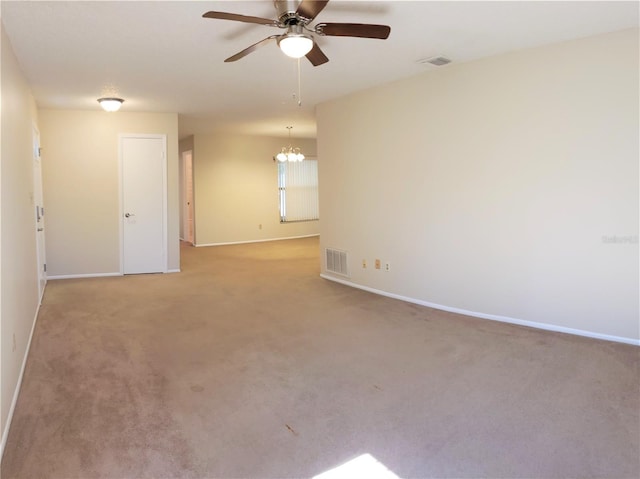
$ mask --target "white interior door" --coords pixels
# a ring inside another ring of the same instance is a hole
[[[34,127],[33,136],[33,163],[34,195],[33,199],[35,216],[36,230],[37,263],[38,267],[38,289],[39,299],[41,302],[47,282],[46,263],[45,232],[44,211],[43,197],[42,174],[39,133]]]
[[[123,227],[122,254],[122,270],[124,274],[154,273],[167,271],[166,232],[166,138],[162,135],[121,135],[120,140],[122,183],[122,223]]]

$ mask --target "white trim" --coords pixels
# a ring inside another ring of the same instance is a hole
[[[636,339],[603,334],[584,330],[576,329],[550,324],[518,319],[509,317],[477,312],[446,306],[395,294],[357,284],[350,281],[344,280],[325,274],[319,274],[322,278],[376,294],[424,306],[453,313],[512,324],[550,331],[570,334],[592,338],[640,346],[640,339]]]
[[[28,341],[25,351],[20,371],[10,407],[7,417],[5,427],[2,433],[2,437],[0,445],[0,458],[2,458],[8,437],[15,409],[21,388],[22,383],[29,353],[39,313],[40,303],[38,303]]]
[[[167,135],[159,135],[163,141],[163,215],[163,239],[162,237],[163,247],[164,265],[163,273],[167,273],[169,268],[168,264],[169,260],[168,247],[168,165],[167,142]]]
[[[56,275],[48,276],[48,280],[71,279],[80,279],[89,278],[106,277],[123,276],[123,274],[119,272],[115,272],[111,273],[96,273],[82,274],[60,275]]]
[[[181,269],[171,269],[166,272],[167,273],[180,273],[181,271]]]
[[[119,212],[120,216],[119,220],[120,250],[120,274],[124,276],[124,234],[123,219],[124,215],[123,204],[123,196],[124,192],[122,186],[123,180],[122,176],[123,172],[122,144],[124,139],[129,138],[154,139],[160,139],[164,142],[162,146],[163,152],[163,166],[162,170],[163,178],[163,206],[162,223],[163,268],[162,273],[168,273],[168,181],[167,134],[146,134],[120,133],[118,136],[118,167],[119,189]]]
[[[118,211],[119,216],[118,220],[119,236],[119,274],[124,275],[124,245],[123,206],[123,158],[123,146],[122,135],[118,135]]]
[[[320,234],[311,234],[309,235],[296,236],[288,237],[276,238],[255,240],[251,240],[231,242],[214,243],[206,244],[194,244],[194,246],[199,247],[219,246],[228,245],[244,244],[255,243],[267,242],[284,240],[299,239],[303,238],[316,237]]]

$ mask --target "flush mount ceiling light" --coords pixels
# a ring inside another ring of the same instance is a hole
[[[280,162],[287,162],[285,161],[294,162],[303,161],[305,157],[301,152],[299,148],[295,148],[291,146],[291,132],[292,126],[287,126],[289,133],[289,146],[283,147],[279,153],[274,158]]]
[[[120,98],[110,97],[104,97],[106,98],[101,98],[97,100],[103,109],[108,112],[113,112],[118,111],[123,104],[124,100]]]

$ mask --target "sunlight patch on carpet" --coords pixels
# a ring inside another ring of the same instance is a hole
[[[379,479],[401,479],[383,464],[371,455],[367,453],[357,457],[337,467],[315,476],[311,479],[351,479],[356,478]]]

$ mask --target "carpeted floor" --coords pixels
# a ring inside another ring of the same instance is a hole
[[[320,279],[318,238],[207,248],[182,247],[182,273],[55,281],[48,283],[2,465],[2,478],[311,478],[367,452],[401,478],[453,477],[525,478],[636,478],[640,476],[639,362],[640,348],[460,316],[381,297]]]

